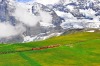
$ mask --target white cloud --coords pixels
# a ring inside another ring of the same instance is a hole
[[[39,6],[38,7],[37,11],[41,14],[38,16],[33,15],[32,12],[30,12],[27,10],[32,8],[30,6],[25,4],[26,3],[20,3],[17,7],[16,5],[16,9],[14,13],[12,14],[16,17],[15,18],[28,26],[33,27],[34,26],[40,21],[47,23],[51,23],[52,21],[52,15],[47,12],[41,10]]]
[[[42,23],[48,23],[48,24],[52,23],[52,15],[47,12],[41,10],[39,11],[40,15],[41,16],[37,16],[33,15],[30,11],[29,13],[27,8],[29,8],[25,5],[26,6],[22,5],[20,6],[19,4],[17,7],[16,5],[16,9],[15,12],[11,15],[15,16],[16,19],[20,21],[21,21],[21,23],[17,23],[17,25],[15,26],[12,25],[8,22],[0,22],[0,38],[12,37],[13,36],[19,35],[26,31],[26,29],[23,24],[23,23],[30,27],[36,26],[36,24],[40,21],[42,21]]]
[[[51,23],[52,21],[52,14],[51,16],[48,12],[40,11],[41,20],[45,23]]]
[[[23,29],[20,25],[16,26],[13,26],[11,25],[7,22],[2,22],[4,23],[0,23],[0,38],[8,37],[13,36],[20,34],[25,30],[23,26]],[[21,27],[21,28],[20,29],[20,27]]]
[[[26,8],[22,7],[27,5],[22,4],[24,5],[21,4],[21,5],[16,6],[16,9],[14,13],[12,14],[14,15],[16,19],[29,26],[35,26],[37,23],[38,22],[40,21],[38,17],[29,12],[28,11],[27,6]]]
[[[46,5],[51,4],[60,3],[67,4],[72,2],[70,1],[77,2],[77,0],[34,0],[32,1],[36,2]]]
[[[33,15],[31,11],[32,5],[29,5],[31,6],[24,4],[26,3],[16,3],[15,10],[15,12],[13,13],[11,13],[9,14],[13,16],[17,19],[15,20],[19,20],[21,23],[17,23],[17,25],[15,26],[12,25],[8,22],[0,22],[0,38],[12,37],[13,36],[19,35],[26,31],[26,29],[23,24],[23,23],[28,26],[31,27],[36,26],[36,24],[40,21],[42,21],[42,23],[48,23],[48,24],[52,22],[52,15],[47,12],[40,10],[41,11],[37,11],[41,14],[38,16]]]
[[[61,0],[34,0],[37,2],[45,5],[50,4],[54,4],[60,1]]]

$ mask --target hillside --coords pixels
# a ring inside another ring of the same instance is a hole
[[[81,29],[94,28],[99,29],[100,27],[100,0],[26,0],[0,0],[0,43],[19,43],[43,40],[49,38],[53,36],[57,36],[62,33],[66,31],[64,30],[75,29]]]
[[[84,31],[76,32],[69,34],[66,35],[65,33],[64,35],[57,37],[53,37],[43,41],[32,42],[28,43],[24,43],[8,44],[0,44],[0,66],[99,66],[100,64],[100,44],[99,46],[100,42],[100,31],[96,30],[98,31],[92,32],[88,32]],[[60,46],[52,48],[50,48],[39,50],[32,50],[32,48],[37,48],[47,46],[56,45],[59,44]]]

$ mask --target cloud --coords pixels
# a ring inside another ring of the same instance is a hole
[[[45,5],[50,4],[54,4],[60,1],[61,0],[36,0],[34,1]]]
[[[51,23],[52,21],[52,14],[51,16],[48,12],[40,11],[40,14],[42,22],[47,23]]]
[[[16,6],[16,10],[15,11],[13,14],[14,17],[15,15],[15,18],[28,26],[32,26],[31,27],[36,25],[38,21],[39,23],[40,20],[38,19],[40,18],[34,15],[30,12],[28,12],[28,10],[27,6],[23,4],[22,3],[20,7],[20,5]],[[25,6],[26,6],[26,7],[22,7]]]
[[[18,2],[28,2],[33,0],[15,0]]]
[[[4,23],[0,23],[0,38],[3,38],[13,36],[23,33],[24,29],[25,31],[24,27],[20,26],[22,25],[13,26],[8,23],[10,22],[2,22]]]
[[[51,23],[52,21],[52,15],[47,12],[41,10],[39,6],[39,9],[36,11],[38,11],[40,15],[38,16],[34,16],[36,15],[32,14],[32,12],[27,11],[30,9],[31,11],[32,7],[29,6],[24,3],[20,3],[20,5],[16,6],[16,9],[14,13],[13,12],[13,16],[15,16],[15,18],[28,26],[33,27],[34,25],[35,27],[37,23],[41,21],[47,23]]]
[[[10,14],[13,14],[11,15],[15,17],[18,22],[19,19],[20,23],[19,22],[15,24],[17,25],[15,26],[11,25],[10,22],[0,22],[0,38],[3,38],[10,37],[23,34],[23,32],[28,31],[25,29],[27,28],[23,26],[26,25],[30,27],[32,27],[36,26],[36,24],[40,21],[44,23],[49,23],[47,24],[52,23],[52,15],[47,12],[41,10],[37,12],[41,13],[40,14],[39,16],[36,16],[32,14],[33,13],[28,11],[28,9],[31,7],[26,6],[28,5],[23,4],[16,6],[15,12]]]

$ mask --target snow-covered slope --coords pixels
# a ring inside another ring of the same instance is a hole
[[[67,29],[71,29],[84,28],[88,28],[86,27],[91,28],[100,28],[100,23],[99,25],[100,21],[100,1],[98,0],[69,0],[71,1],[67,0],[63,0],[59,1],[60,3],[53,4],[51,5],[52,4],[47,5],[48,7],[52,9],[56,12],[58,16],[60,16],[63,22],[61,24],[62,28]]]
[[[98,0],[32,0],[26,2],[18,1],[20,2],[13,0],[0,0],[0,42],[27,42],[32,41],[43,40],[47,38],[49,38],[53,36],[57,36],[63,33],[65,31],[63,30],[75,29],[96,28],[100,28],[100,1]]]
[[[45,6],[42,4],[34,2],[35,3],[26,3],[16,2],[9,0],[2,0],[0,3],[0,17],[1,15],[0,20],[0,42],[22,42],[26,40],[25,37],[29,36],[30,37],[35,37],[37,38],[34,39],[37,40],[35,39],[39,40],[39,37],[41,37],[41,35],[39,36],[38,36],[38,35],[42,33],[46,34],[45,35],[46,37],[47,32],[49,32],[48,37],[49,35],[50,34],[55,33],[60,31],[61,27],[60,26],[61,21],[59,16],[57,16],[57,14],[51,9],[50,9],[46,6]]]

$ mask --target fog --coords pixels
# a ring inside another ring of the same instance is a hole
[[[45,5],[50,4],[54,4],[60,1],[61,0],[36,0],[34,1]]]
[[[24,32],[22,31],[25,31],[24,27],[20,25],[14,26],[11,25],[7,22],[2,22],[4,23],[0,23],[0,38],[3,38],[13,36],[18,35],[22,33]]]
[[[52,15],[51,15],[47,12],[40,10],[39,11],[40,15],[38,16],[33,15],[35,14],[31,14],[33,13],[28,11],[28,6],[23,3],[24,4],[19,5],[19,4],[15,6],[15,11],[12,13],[10,14],[15,17],[15,18],[18,22],[16,26],[11,25],[10,22],[0,22],[0,38],[2,38],[14,36],[19,35],[26,31],[26,27],[23,26],[26,25],[30,27],[32,27],[37,26],[35,25],[39,22],[52,23]]]

